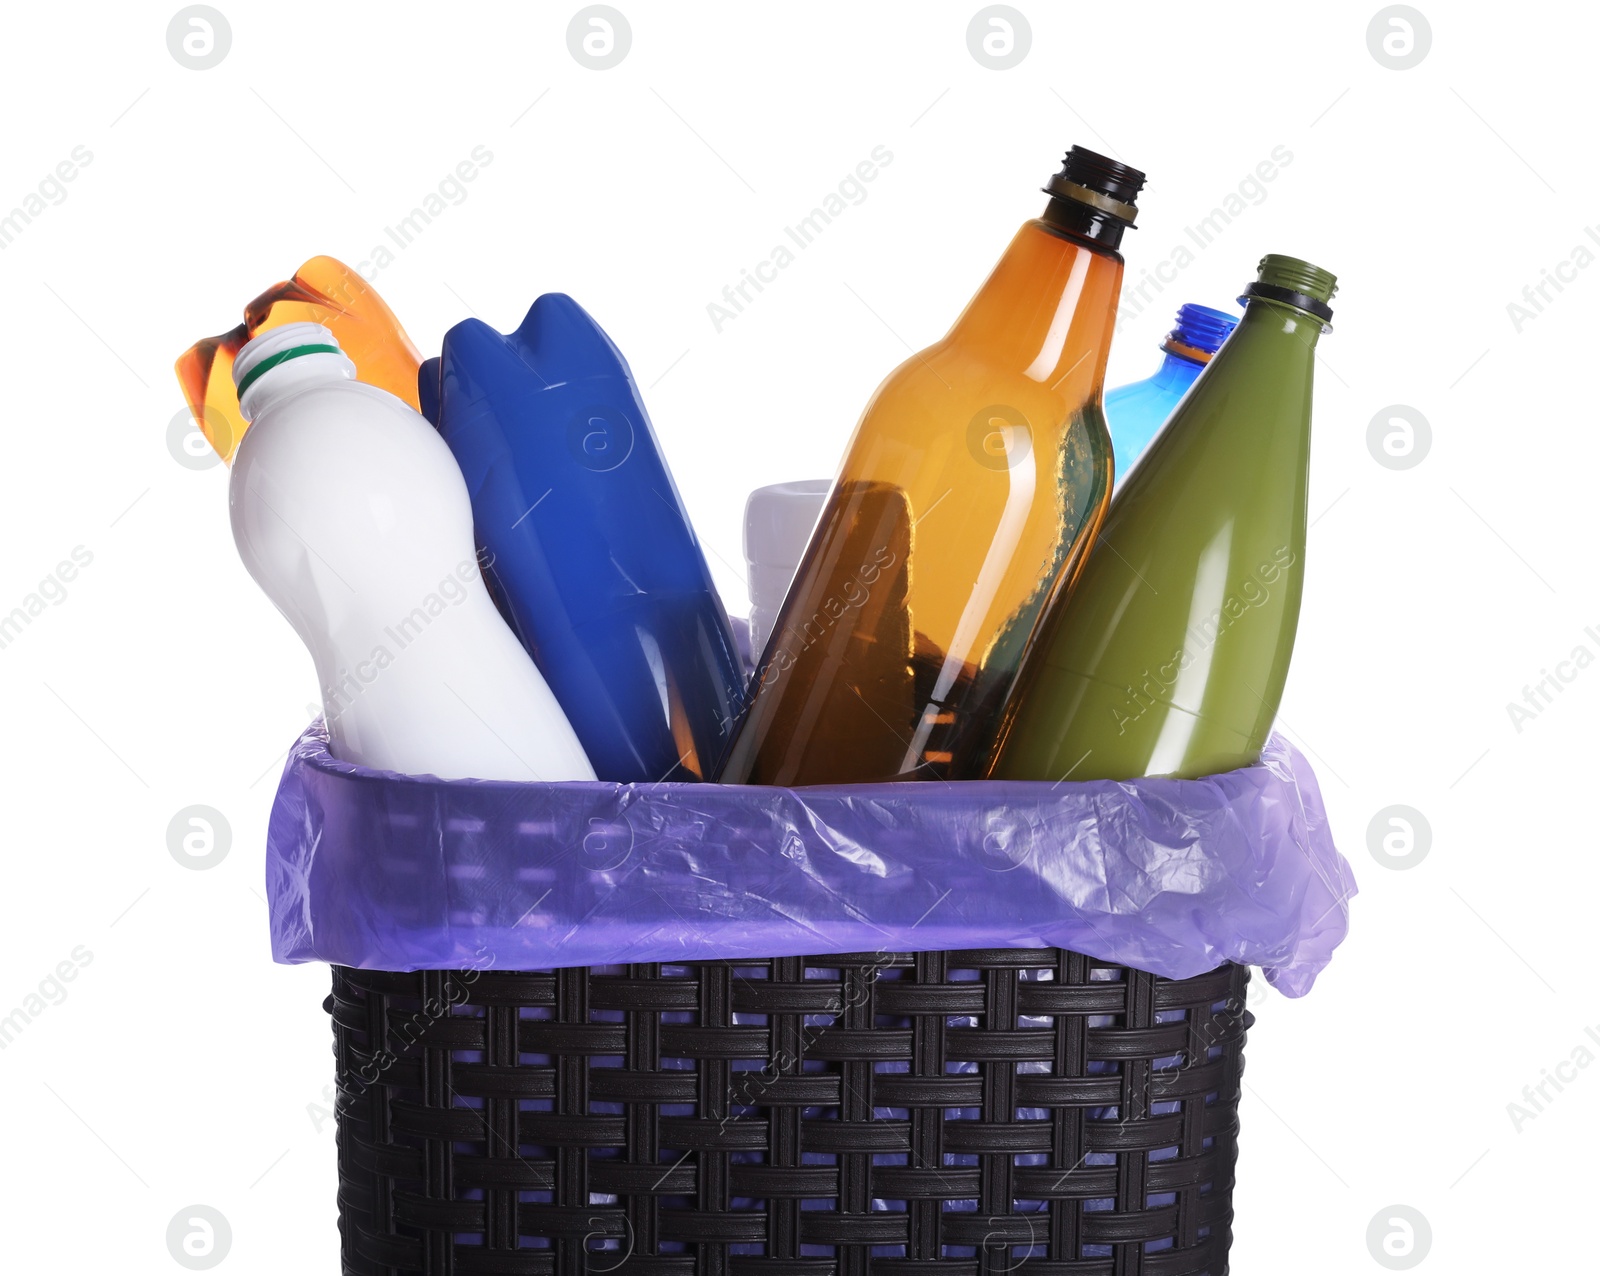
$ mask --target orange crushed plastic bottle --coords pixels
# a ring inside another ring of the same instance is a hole
[[[357,379],[390,392],[420,411],[416,378],[422,358],[388,305],[356,271],[330,256],[316,256],[304,263],[290,280],[273,285],[246,305],[243,323],[225,334],[199,340],[176,361],[175,368],[187,405],[208,441],[222,458],[230,464],[247,424],[241,416],[232,376],[234,357],[243,346],[262,331],[297,322],[321,323],[333,332],[343,352],[355,363]]]

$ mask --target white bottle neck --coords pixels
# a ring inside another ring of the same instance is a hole
[[[251,383],[240,398],[240,411],[247,422],[251,422],[271,406],[317,384],[336,384],[355,379],[354,364],[342,353],[328,352],[302,355],[288,360],[267,370]]]

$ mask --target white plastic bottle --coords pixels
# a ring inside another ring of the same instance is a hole
[[[365,766],[411,774],[517,781],[593,780],[595,775],[568,721],[538,670],[496,610],[480,577],[467,487],[447,445],[423,417],[390,393],[354,380],[355,369],[327,327],[298,322],[267,331],[241,349],[233,370],[247,429],[237,452],[229,487],[233,536],[248,571],[297,631],[315,661],[335,757]]]
[[[800,480],[758,488],[750,493],[745,512],[744,547],[749,572],[748,583],[751,605],[749,617],[751,660],[758,661],[831,487],[830,480]]]

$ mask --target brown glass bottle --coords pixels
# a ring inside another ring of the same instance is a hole
[[[891,372],[867,406],[761,659],[750,703],[719,776],[724,782],[796,785],[884,780],[968,778],[982,767],[1042,613],[1075,574],[1106,510],[1111,484],[1110,446],[1099,400],[1123,270],[1116,244],[1133,218],[1143,173],[1076,147],[1045,190],[1052,196],[1043,216],[1023,225],[990,276],[947,335]]]

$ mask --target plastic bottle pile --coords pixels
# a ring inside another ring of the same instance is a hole
[[[1136,216],[1143,173],[1078,147],[1048,184],[1045,212],[1023,226],[947,336],[893,370],[867,406],[835,479],[758,490],[746,515],[755,674],[747,681],[738,645],[625,358],[571,297],[546,294],[509,335],[470,319],[447,332],[439,357],[423,361],[387,307],[352,271],[323,256],[251,302],[238,329],[197,343],[176,365],[189,406],[231,473],[231,526],[247,569],[297,631],[315,661],[334,755],[375,768],[451,779],[681,781],[795,785],[906,780],[1190,778],[1249,765],[1261,755],[1288,672],[1303,583],[1314,345],[1331,317],[1334,276],[1297,258],[1267,255],[1241,298],[1244,316],[1184,305],[1155,376],[1101,398],[1124,264],[1117,247]],[[1114,444],[1128,474],[1114,495]]]

